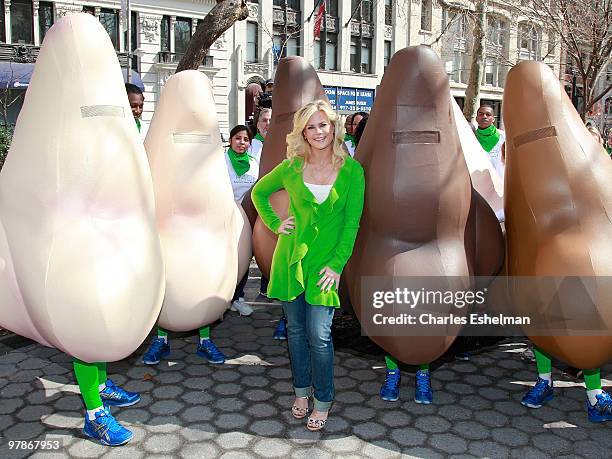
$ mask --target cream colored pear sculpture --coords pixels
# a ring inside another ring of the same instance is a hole
[[[160,242],[155,225],[152,182],[145,152],[135,127],[117,57],[107,33],[93,15],[77,14],[62,18],[47,32],[18,120],[9,154],[0,176],[0,218],[6,232],[6,245],[0,236],[0,256],[5,264],[0,286],[19,289],[2,293],[1,298],[12,297],[17,301],[2,305],[1,325],[56,347],[84,361],[113,361],[127,357],[143,342],[159,314],[164,286],[164,274]],[[9,264],[13,260],[14,280]]]
[[[166,266],[166,294],[158,325],[173,331],[188,331],[211,323],[220,318],[228,306],[236,286],[238,265],[236,211],[218,126],[212,88],[206,76],[199,71],[181,71],[168,79],[156,108],[145,143],[152,171],[155,192],[158,228],[161,238]]]
[[[237,228],[238,244],[238,270],[237,281],[239,282],[249,269],[250,263],[253,255],[252,252],[252,229],[248,218],[240,203],[236,203],[235,206],[236,216],[235,220]]]
[[[473,186],[486,201],[496,214],[503,211],[503,176],[499,175],[489,158],[487,153],[481,146],[455,100],[451,96],[451,101],[453,114],[465,160],[470,174]]]

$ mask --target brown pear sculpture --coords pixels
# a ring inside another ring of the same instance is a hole
[[[355,157],[363,165],[366,176],[366,194],[361,226],[353,253],[345,272],[350,298],[361,324],[372,321],[372,304],[361,300],[363,276],[384,276],[393,287],[395,277],[417,278],[426,277],[439,279],[440,285],[447,281],[449,290],[472,288],[473,261],[467,252],[475,253],[475,242],[467,235],[472,188],[453,117],[448,79],[443,64],[429,47],[418,46],[404,49],[395,54],[387,68],[365,131]],[[449,325],[441,336],[417,336],[399,331],[391,336],[369,336],[372,340],[401,361],[411,364],[422,364],[434,361],[448,349],[460,331],[460,326]],[[395,304],[394,313],[414,313],[407,304]],[[467,314],[467,308],[456,309],[450,304],[448,312],[460,316]]]
[[[272,113],[272,118],[263,148],[260,165],[260,176],[264,176],[285,159],[287,150],[286,137],[293,128],[293,116],[303,105],[316,100],[328,100],[314,68],[304,58],[296,56],[281,59],[278,66],[275,79]],[[269,278],[272,258],[278,237],[268,229],[258,216],[254,225],[253,234],[253,251],[258,265],[264,276]],[[270,201],[277,214],[283,219],[287,217],[289,201],[286,191],[282,190],[270,196]],[[243,204],[246,210],[251,205],[250,194]]]
[[[554,357],[578,368],[587,369],[597,368],[612,360],[612,286],[609,279],[612,274],[612,187],[612,163],[602,147],[590,135],[553,72],[546,64],[525,60],[509,71],[504,93],[504,118],[507,136],[506,149],[505,207],[507,240],[507,272],[510,277],[510,293],[517,313],[548,317],[544,322],[559,331],[556,336],[540,336],[554,334],[526,328],[525,332],[536,346]],[[558,282],[555,290],[539,288],[550,278],[571,280],[571,288],[563,289],[564,282]],[[513,276],[525,276],[531,281],[516,281]],[[577,311],[584,321],[570,315]],[[588,284],[593,288],[581,288]]]

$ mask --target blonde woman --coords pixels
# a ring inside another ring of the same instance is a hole
[[[341,273],[352,253],[363,208],[365,181],[362,166],[346,154],[343,147],[344,130],[338,116],[327,102],[317,101],[301,107],[294,115],[294,129],[287,137],[287,158],[254,186],[252,193],[253,202],[263,222],[279,236],[273,258],[268,296],[281,300],[288,325],[288,344],[296,399],[292,407],[292,415],[299,420],[309,414],[309,397],[313,394],[314,408],[306,426],[311,431],[321,430],[325,425],[334,396],[333,367],[334,358],[331,328],[334,310],[340,306],[338,287]],[[285,188],[290,198],[289,217],[282,221],[274,211],[269,200],[270,194]]]

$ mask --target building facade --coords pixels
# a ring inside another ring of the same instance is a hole
[[[315,38],[315,23],[319,6],[317,0],[252,0],[248,3],[249,17],[233,26],[214,44],[200,67],[212,82],[221,130],[225,133],[235,124],[244,122],[252,113],[254,87],[273,76],[279,59],[284,56],[301,55],[315,67],[330,99],[340,113],[371,109],[377,86],[393,53],[409,45],[425,44],[432,47],[442,58],[451,82],[452,92],[461,106],[467,84],[473,43],[471,25],[466,12],[475,9],[472,1],[464,0],[326,0],[326,14],[320,26],[320,34]],[[140,74],[145,87],[145,120],[150,119],[164,83],[173,73],[198,23],[217,2],[210,0],[131,0],[130,41],[127,35],[127,16],[121,13],[121,2],[107,0],[85,1],[61,1],[1,0],[3,13],[0,34],[0,59],[12,59],[25,53],[34,59],[44,35],[54,21],[68,13],[84,11],[96,16],[108,32],[122,64],[126,67],[128,49],[134,55],[130,66]],[[560,48],[553,35],[520,11],[530,0],[492,1],[487,6],[486,53],[481,98],[493,103],[499,112],[506,74],[512,65],[523,58],[543,60],[559,74]]]

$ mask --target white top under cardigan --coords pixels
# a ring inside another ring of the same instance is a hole
[[[333,185],[332,184],[326,185],[313,184],[304,182],[305,186],[309,189],[314,196],[318,204],[322,203],[326,200],[330,193],[331,189]]]

